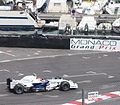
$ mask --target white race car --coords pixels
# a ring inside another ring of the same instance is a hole
[[[7,81],[7,85],[9,90],[17,94],[21,94],[25,92],[35,92],[48,91],[56,89],[63,91],[67,91],[71,89],[76,89],[78,88],[78,84],[73,82],[74,81],[64,79],[59,77],[57,77],[50,79],[48,79],[44,80],[46,79],[37,78],[36,76],[30,75],[28,76],[26,76],[19,80],[12,79],[8,78]]]

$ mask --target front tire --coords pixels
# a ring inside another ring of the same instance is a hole
[[[14,88],[14,92],[17,94],[22,94],[24,92],[24,88],[21,84],[17,84]]]
[[[60,88],[58,88],[62,91],[69,91],[70,89],[70,84],[68,82],[64,81],[60,84]]]

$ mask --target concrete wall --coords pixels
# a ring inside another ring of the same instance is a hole
[[[15,47],[30,48],[48,48],[63,49],[69,49],[70,43],[68,38],[64,38],[62,39],[58,37],[57,38],[53,37],[54,38],[50,37],[52,38],[40,37],[36,37],[36,38],[34,37],[25,36],[21,37],[0,37],[0,47]]]

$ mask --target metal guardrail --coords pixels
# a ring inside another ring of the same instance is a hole
[[[94,15],[97,21],[100,22],[112,22],[119,17],[120,17],[119,15],[111,15],[107,14],[104,14],[100,15]],[[61,15],[63,14],[61,13],[40,13],[42,14],[38,14],[39,18],[43,20],[59,20]],[[78,23],[82,18],[84,16],[86,15],[82,14],[76,14],[75,16]]]
[[[112,40],[120,40],[120,36],[114,36],[106,35],[108,36],[100,35],[48,35],[42,36],[44,35],[39,35],[35,34],[37,35],[10,35],[12,36],[8,35],[4,35],[0,36],[0,47],[19,47],[34,48],[48,48],[63,49],[69,49],[70,47],[70,38],[80,38],[93,39],[97,39]]]

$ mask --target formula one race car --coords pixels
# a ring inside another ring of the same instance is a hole
[[[73,82],[74,81],[68,80],[66,80],[62,78],[58,77],[52,78],[53,79],[48,79],[44,80],[46,79],[37,78],[37,76],[29,75],[30,76],[26,76],[19,80],[12,79],[8,78],[7,81],[7,85],[9,90],[17,94],[21,94],[25,92],[37,92],[46,91],[55,90],[57,89],[63,91],[67,91],[71,89],[75,89],[78,88],[78,84]]]

